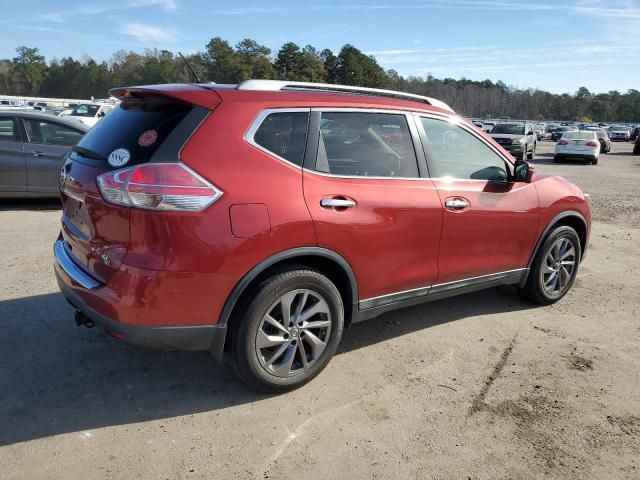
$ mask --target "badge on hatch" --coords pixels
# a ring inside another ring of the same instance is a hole
[[[130,153],[127,149],[123,148],[119,148],[111,152],[108,158],[108,164],[114,167],[120,167],[128,163],[130,159]]]

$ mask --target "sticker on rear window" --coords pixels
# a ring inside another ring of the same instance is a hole
[[[120,167],[128,163],[130,159],[130,151],[124,148],[120,148],[111,152],[108,158],[108,164],[114,167]]]
[[[138,144],[143,147],[149,146],[155,143],[158,137],[157,131],[152,129],[144,131],[139,137],[138,140]]]

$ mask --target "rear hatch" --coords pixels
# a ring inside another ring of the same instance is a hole
[[[153,162],[177,162],[182,147],[211,110],[219,103],[220,99],[214,91],[206,91],[196,86],[176,86],[175,92],[164,86],[146,88],[120,89],[112,92],[122,98],[122,103],[87,133],[69,155],[60,174],[62,205],[62,236],[65,247],[74,260],[96,279],[105,284],[120,267],[129,247],[130,235],[130,207],[115,205],[104,200],[99,190],[97,176],[123,168]],[[108,159],[115,150],[128,152],[129,161],[116,167],[110,165]],[[194,96],[198,105],[185,101],[190,96]]]

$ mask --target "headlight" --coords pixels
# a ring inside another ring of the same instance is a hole
[[[512,141],[512,144],[522,144],[526,143],[526,138],[522,137],[524,138],[517,139],[513,139]]]

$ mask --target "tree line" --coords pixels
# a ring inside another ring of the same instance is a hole
[[[220,83],[234,83],[253,78],[320,82],[398,90],[434,97],[447,103],[458,112],[471,117],[507,117],[516,119],[564,119],[568,120],[640,122],[640,91],[633,89],[623,92],[593,93],[583,86],[573,94],[555,94],[537,89],[517,89],[500,81],[460,79],[410,76],[404,77],[395,71],[382,68],[373,56],[367,55],[352,45],[346,44],[336,54],[329,49],[319,50],[310,45],[301,47],[292,42],[285,43],[275,54],[267,47],[251,39],[245,39],[233,46],[227,40],[217,37],[210,40],[203,51],[185,57],[200,78]],[[68,98],[104,98],[110,88],[119,86],[193,81],[193,77],[180,56],[166,50],[149,49],[142,54],[131,51],[118,50],[108,61],[98,62],[87,56],[77,59],[71,57],[55,58],[47,62],[38,48],[22,46],[16,49],[16,56],[11,59],[0,59],[0,94]]]

